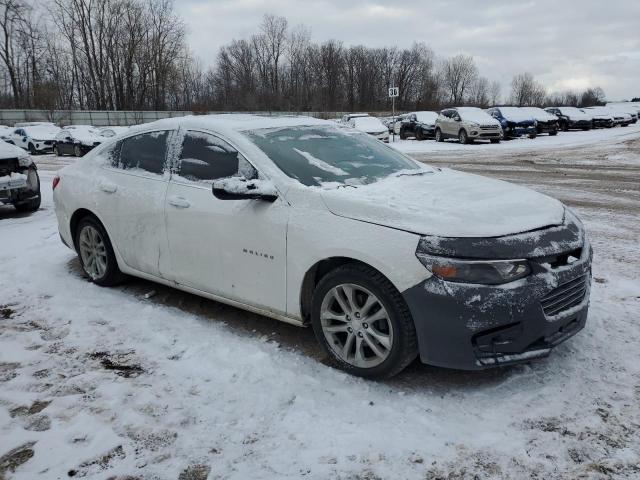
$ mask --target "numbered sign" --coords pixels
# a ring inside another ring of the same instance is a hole
[[[398,97],[399,95],[399,87],[392,87],[388,89],[390,99],[391,98]]]

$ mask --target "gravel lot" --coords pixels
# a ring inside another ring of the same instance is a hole
[[[407,140],[393,145],[422,161],[520,183],[558,198],[577,211],[586,224],[594,249],[594,280],[591,309],[586,329],[554,352],[548,359],[515,367],[469,373],[414,364],[394,380],[375,383],[352,378],[326,366],[310,329],[301,329],[135,278],[117,289],[101,289],[83,280],[76,257],[58,239],[50,186],[54,172],[75,158],[37,157],[43,184],[43,209],[32,215],[17,214],[11,207],[0,207],[1,262],[0,287],[0,478],[209,479],[217,478],[468,479],[640,478],[640,210],[640,125],[623,129],[562,133],[558,137],[516,140],[498,145],[463,145]]]

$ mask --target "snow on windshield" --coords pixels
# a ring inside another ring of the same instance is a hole
[[[430,125],[434,125],[438,117],[438,113],[430,111],[424,111],[422,112],[416,112],[416,117],[419,122]]]
[[[479,108],[473,107],[460,107],[455,110],[457,110],[462,120],[479,123],[480,124],[492,125],[499,124],[499,122],[489,115],[486,112]]]
[[[262,129],[244,132],[253,143],[266,154],[283,173],[307,186],[333,186],[367,184],[401,171],[422,169],[417,163],[369,136],[343,127],[325,124],[321,125]]]
[[[515,122],[531,121],[533,118],[531,114],[518,107],[500,107],[499,109],[505,119]]]

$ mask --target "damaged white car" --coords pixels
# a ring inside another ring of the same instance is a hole
[[[300,326],[311,325],[328,356],[343,370],[366,377],[394,376],[418,356],[424,363],[461,369],[478,369],[541,358],[584,327],[588,311],[592,252],[580,220],[559,201],[520,186],[469,174],[425,166],[357,130],[313,118],[216,115],[163,120],[138,127],[93,149],[83,160],[61,170],[54,180],[54,200],[61,238],[66,245],[75,250],[88,277],[98,285],[109,286],[121,280],[123,274],[139,276]]]
[[[3,204],[12,204],[19,211],[29,212],[38,210],[41,203],[40,182],[36,166],[29,154],[20,148],[0,140],[0,202]]]

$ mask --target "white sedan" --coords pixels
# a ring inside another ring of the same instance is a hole
[[[348,124],[353,127],[376,138],[381,141],[385,142],[389,142],[389,132],[388,127],[383,124],[381,120],[375,117],[365,116],[360,117],[356,117],[349,120]]]
[[[398,373],[419,355],[423,363],[466,369],[479,369],[547,356],[552,348],[581,330],[586,320],[589,297],[591,250],[579,219],[556,200],[526,188],[465,173],[422,165],[355,129],[312,118],[215,115],[163,120],[137,127],[96,147],[80,161],[62,169],[54,180],[54,200],[61,240],[78,253],[83,270],[91,281],[104,287],[116,284],[127,274],[145,278],[300,326],[311,325],[323,349],[339,368],[364,377],[385,377]]]

